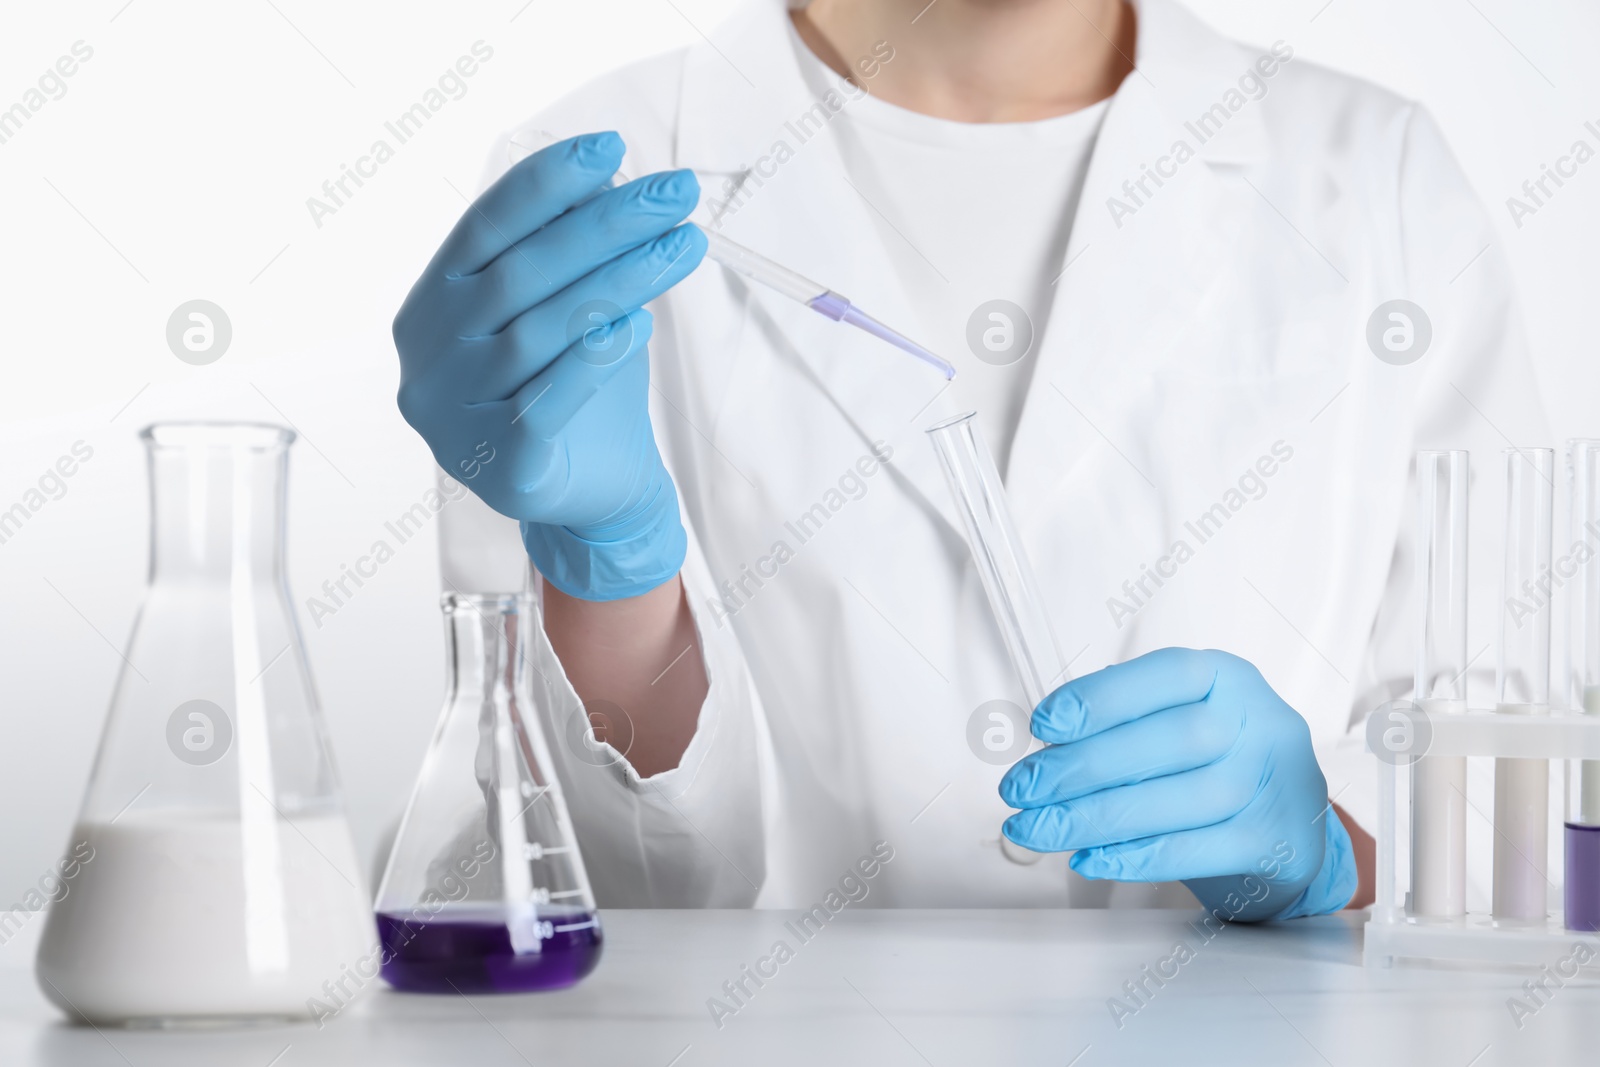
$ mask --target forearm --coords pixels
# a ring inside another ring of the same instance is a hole
[[[596,722],[597,736],[626,750],[627,759],[642,778],[676,767],[694,734],[708,684],[692,618],[680,578],[676,577],[641,596],[609,601],[588,601],[568,596],[548,583],[544,584],[544,625],[552,646],[580,699],[587,705],[608,701],[622,710],[624,722],[606,731]]]
[[[1345,908],[1354,909],[1365,908],[1375,901],[1375,872],[1376,844],[1374,838],[1363,829],[1346,811],[1336,804],[1330,804],[1343,824],[1350,838],[1358,875],[1358,888]]]

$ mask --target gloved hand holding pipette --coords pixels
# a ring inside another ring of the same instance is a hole
[[[1344,908],[1358,886],[1350,836],[1330,804],[1305,721],[1276,694],[1252,664],[1224,652],[1168,648],[1072,680],[1051,693],[1032,714],[1032,733],[1049,745],[1015,764],[1000,784],[1003,799],[1021,810],[1003,825],[1008,839],[1036,851],[1077,850],[1069,864],[1084,877],[1140,882],[1183,881],[1211,913],[1244,921],[1322,914]]]
[[[837,322],[848,324],[864,331],[936,369],[948,380],[955,378],[956,369],[950,362],[865,312],[848,298],[753,250],[735,242],[714,230],[703,232],[707,240],[706,257]],[[546,131],[524,134],[526,140],[511,139],[508,147],[513,164],[540,148],[557,143],[557,138]],[[619,171],[616,180],[627,181],[626,176]]]
[[[653,319],[642,307],[693,271],[705,253],[705,236],[693,225],[680,225],[699,200],[699,186],[690,171],[660,172],[608,190],[624,154],[623,142],[615,133],[596,133],[560,142],[518,163],[468,209],[417,281],[395,319],[393,331],[402,366],[399,405],[407,421],[424,437],[439,464],[496,510],[521,521],[527,551],[545,579],[575,598],[606,600],[639,595],[673,578],[687,550],[675,489],[657,450],[648,413],[649,374],[646,350]]]

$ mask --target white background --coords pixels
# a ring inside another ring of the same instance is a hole
[[[303,435],[291,458],[289,574],[363,856],[402,807],[439,707],[443,674],[433,530],[407,543],[342,611],[314,627],[303,601],[366,549],[431,484],[431,459],[394,408],[397,367],[388,325],[406,290],[476,187],[493,135],[580,83],[643,55],[692,42],[724,16],[735,0],[501,0],[471,4],[237,0],[231,3],[101,0],[80,4],[7,4],[0,14],[0,110],[14,103],[79,39],[94,55],[0,152],[0,383],[0,511],[13,505],[79,439],[94,447],[94,458],[0,550],[0,672],[6,696],[0,754],[0,910],[38,880],[66,839],[144,583],[147,547],[146,481],[136,430],[161,418],[233,418],[292,423]],[[1592,347],[1600,161],[1593,161],[1518,230],[1504,201],[1582,137],[1599,146],[1582,122],[1600,119],[1600,72],[1591,61],[1600,12],[1580,0],[1252,0],[1191,0],[1198,13],[1232,36],[1262,45],[1285,39],[1300,57],[1359,74],[1423,102],[1434,112],[1497,224],[1515,271],[1556,437],[1600,436],[1600,364]],[[305,201],[358,156],[480,38],[495,55],[339,212],[314,225]],[[197,297],[221,304],[233,322],[233,344],[220,362],[200,368],[178,361],[165,344],[165,323],[176,305]]]

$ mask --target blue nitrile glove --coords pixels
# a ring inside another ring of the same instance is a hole
[[[401,365],[399,407],[443,468],[500,513],[522,521],[523,542],[540,574],[566,594],[595,601],[640,595],[676,575],[687,551],[676,493],[656,446],[648,414],[650,314],[641,308],[698,266],[707,242],[697,227],[680,224],[699,201],[699,187],[691,171],[662,172],[607,189],[625,150],[616,133],[597,133],[559,142],[519,162],[466,211],[412,289],[393,324]]]
[[[1252,664],[1226,652],[1167,648],[1062,684],[1034,710],[1031,730],[1049,746],[1022,759],[1008,771],[999,788],[1005,802],[1022,810],[1005,821],[1006,837],[1034,851],[1077,850],[1068,863],[1085,878],[1140,882],[1183,881],[1207,910],[1225,919],[1248,921],[1322,914],[1344,908],[1358,886],[1349,834],[1330,804],[1305,721],[1275,693]]]

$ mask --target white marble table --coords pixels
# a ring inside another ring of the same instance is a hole
[[[1228,927],[1206,942],[1189,923],[1197,914],[1153,911],[892,911],[848,909],[803,945],[784,926],[795,914],[776,911],[613,911],[604,914],[608,943],[599,969],[576,990],[555,994],[502,997],[418,997],[374,987],[329,1024],[198,1032],[101,1031],[65,1024],[33,987],[30,928],[0,949],[0,1065],[7,1067],[308,1067],[312,1065],[643,1065],[929,1065],[1278,1064],[1439,1064],[1476,1067],[1600,1063],[1600,978],[1591,970],[1553,993],[1519,1028],[1506,1004],[1529,975],[1409,967],[1370,971],[1361,966],[1359,917],[1335,916],[1268,927]],[[716,1026],[706,1003],[729,981],[766,954],[780,937],[796,950],[739,1010]],[[1138,1009],[1115,1019],[1108,998],[1133,1006],[1123,987],[1170,955],[1181,939],[1193,955],[1176,970]]]

